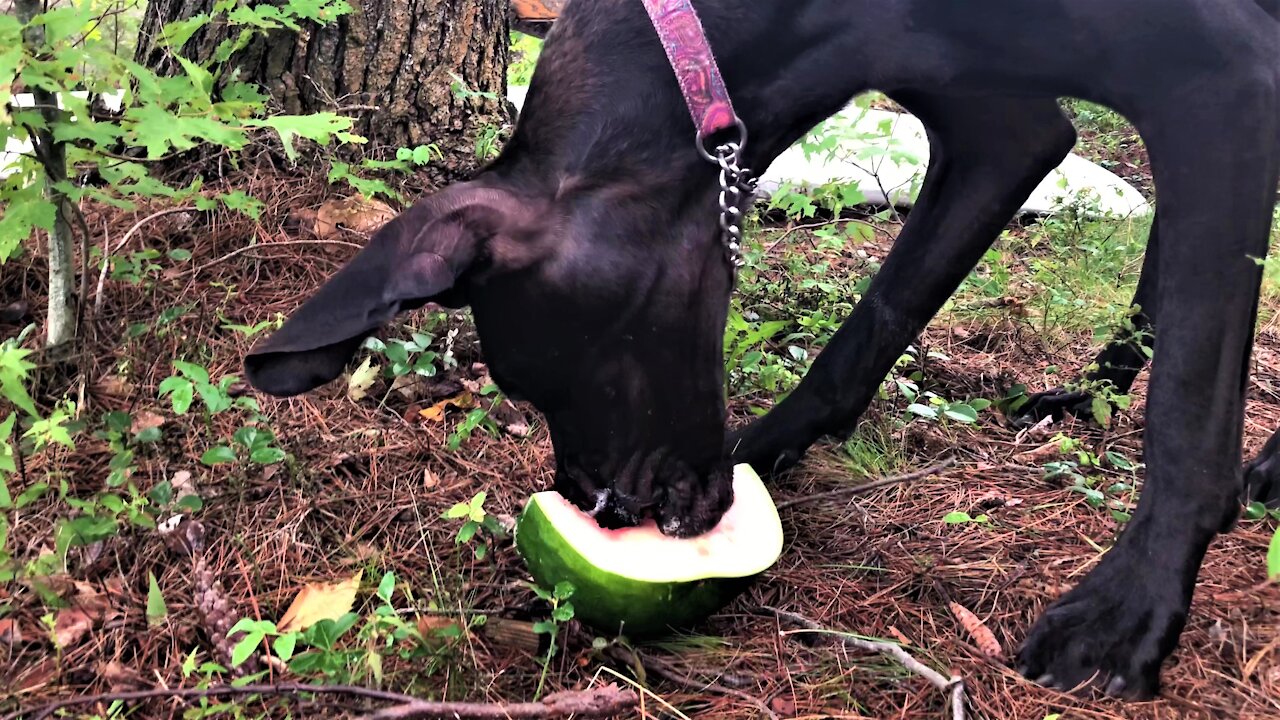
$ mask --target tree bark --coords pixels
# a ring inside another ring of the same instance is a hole
[[[48,249],[49,279],[45,346],[56,354],[64,354],[76,337],[75,268],[74,238],[69,219],[74,210],[67,195],[55,186],[67,179],[66,146],[53,137],[53,124],[60,120],[60,111],[56,110],[58,100],[50,90],[33,86],[32,91],[48,126],[35,132],[31,142],[45,172],[45,196],[55,207],[54,224],[48,235]],[[19,0],[16,4],[17,16],[24,25],[45,9],[40,0]],[[44,44],[44,27],[36,25],[24,29],[24,42],[31,47],[38,47]]]
[[[357,118],[356,132],[370,140],[366,150],[379,157],[394,153],[395,149],[435,143],[458,169],[476,165],[475,137],[507,122],[506,77],[509,41],[507,0],[349,0],[353,11],[325,27],[306,23],[302,33],[274,32],[258,37],[229,61],[230,67],[240,68],[240,78],[260,84],[283,113],[298,114],[330,110]],[[181,73],[168,51],[155,43],[164,24],[211,11],[215,0],[153,0],[147,4],[136,59],[163,73]],[[210,24],[195,34],[178,52],[189,59],[205,63],[228,33],[228,27]],[[455,75],[471,93],[454,93]]]

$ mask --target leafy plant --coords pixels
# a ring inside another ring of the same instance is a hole
[[[250,397],[231,398],[230,387],[240,380],[234,375],[225,376],[215,384],[211,381],[209,371],[201,365],[181,360],[173,360],[172,365],[178,373],[163,380],[158,387],[159,397],[169,396],[174,412],[179,415],[185,415],[190,408],[195,397],[199,395],[208,416],[216,415],[235,407],[257,410],[257,401]]]
[[[489,550],[485,541],[476,539],[478,531],[482,528],[494,535],[501,533],[503,529],[497,519],[487,513],[483,506],[487,496],[486,491],[480,491],[468,501],[457,503],[440,515],[444,520],[464,520],[455,537],[455,544],[466,544],[474,542],[474,554],[477,560],[483,559]]]
[[[191,202],[202,211],[221,205],[256,217],[262,204],[239,191],[211,197],[202,194],[199,178],[185,188],[173,187],[151,176],[145,162],[169,159],[205,143],[234,151],[244,148],[253,132],[275,131],[289,160],[297,159],[296,138],[323,143],[364,141],[350,132],[353,121],[330,112],[298,116],[267,113],[267,97],[239,78],[229,60],[258,33],[300,30],[301,21],[327,23],[352,10],[346,0],[314,0],[252,5],[218,1],[210,11],[165,26],[159,42],[184,72],[168,78],[133,60],[131,46],[121,47],[99,31],[102,21],[126,10],[124,2],[82,2],[49,9],[33,0],[19,0],[17,15],[0,15],[0,143],[30,145],[7,169],[8,177],[0,181],[0,204],[8,210],[0,220],[0,264],[21,251],[25,242],[38,230],[49,234],[51,298],[48,345],[69,341],[74,325],[69,306],[59,300],[73,296],[72,239],[78,233],[84,246],[95,246],[77,204],[88,199],[132,210],[138,199],[161,197]],[[196,31],[212,22],[234,30],[214,51],[208,64],[200,65],[177,52]],[[154,271],[152,250],[111,264],[119,277],[139,281]],[[10,102],[14,78],[33,92],[35,105],[16,106]],[[118,100],[119,108],[105,114],[91,104],[104,94]]]
[[[534,584],[528,585],[538,597],[551,605],[550,617],[534,624],[533,631],[538,634],[545,634],[549,636],[548,649],[542,661],[542,668],[537,688],[534,697],[541,697],[547,673],[552,659],[558,652],[557,638],[562,625],[573,619],[575,612],[573,605],[569,600],[575,592],[574,586],[568,582],[560,582],[550,592]]]
[[[209,466],[232,463],[260,465],[273,465],[287,460],[288,454],[283,450],[274,446],[275,438],[271,430],[261,426],[245,425],[234,431],[230,445],[216,445],[205,452],[200,459],[202,463]]]

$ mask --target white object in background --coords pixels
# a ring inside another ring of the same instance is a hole
[[[910,207],[928,164],[929,146],[922,122],[911,115],[876,109],[862,109],[851,103],[829,121],[838,124],[845,138],[832,157],[816,155],[808,158],[798,144],[783,152],[759,179],[762,195],[770,194],[785,184],[800,189],[810,189],[834,182],[853,183],[870,204]],[[1132,185],[1108,170],[1072,153],[1040,183],[1020,209],[1021,214],[1049,214],[1059,207],[1063,199],[1073,199],[1086,190],[1096,195],[1097,207],[1101,212],[1122,216],[1139,216],[1151,212],[1151,206]],[[510,86],[508,96],[518,110],[523,104],[527,87]]]

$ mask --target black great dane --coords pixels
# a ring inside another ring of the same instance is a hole
[[[473,179],[421,200],[390,223],[246,359],[247,376],[258,389],[282,397],[310,390],[339,376],[362,340],[397,314],[426,304],[471,305],[491,375],[508,394],[527,399],[546,416],[556,455],[556,488],[607,527],[630,526],[651,515],[667,534],[692,537],[713,527],[731,502],[730,463],[747,461],[764,473],[792,465],[818,438],[850,432],[894,362],[966,276],[1037,184],[1072,149],[1076,134],[1056,101],[1068,95],[1111,106],[1133,121],[1148,145],[1159,199],[1138,298],[1157,331],[1145,426],[1146,488],[1131,522],[1091,573],[1047,610],[1031,630],[1018,657],[1022,673],[1045,684],[1068,688],[1090,682],[1116,696],[1149,697],[1158,690],[1159,670],[1183,630],[1199,567],[1211,539],[1231,526],[1241,506],[1243,405],[1263,259],[1266,254],[1280,158],[1280,0],[695,0],[738,114],[752,131],[743,163],[759,172],[803,133],[863,91],[879,89],[924,121],[932,156],[917,205],[868,291],[797,389],[763,418],[726,437],[722,337],[733,279],[717,226],[717,170],[694,151],[694,129],[674,75],[640,0],[571,1],[548,37],[517,128],[502,155]],[[1058,412],[1071,401],[1060,393],[1038,397],[1037,412]]]

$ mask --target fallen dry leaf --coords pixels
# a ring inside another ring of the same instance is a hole
[[[443,420],[446,408],[451,405],[461,409],[469,409],[475,406],[474,396],[468,391],[451,398],[440,401],[432,406],[419,411],[419,416],[424,419],[429,421],[438,422]]]
[[[362,575],[362,569],[346,581],[330,584],[314,583],[304,586],[282,617],[277,627],[280,632],[301,631],[324,619],[336,620],[352,609]]]
[[[417,628],[423,640],[424,647],[434,650],[441,649],[464,635],[465,631],[460,623],[455,619],[445,616],[425,615],[419,617],[416,623]]]
[[[173,492],[173,497],[177,499],[187,496],[194,496],[199,497],[198,491],[192,479],[191,473],[185,470],[181,470],[174,473],[170,480],[170,484]]]
[[[140,410],[134,417],[131,426],[131,432],[136,434],[148,429],[161,427],[166,421],[164,417],[154,412],[147,410]]]
[[[772,698],[769,702],[769,706],[772,711],[778,715],[784,717],[791,717],[796,715],[797,709],[794,698],[784,695],[779,695]]]
[[[0,645],[16,645],[21,643],[23,639],[21,630],[15,618],[0,618]]]
[[[57,645],[64,649],[78,644],[90,631],[100,613],[96,614],[82,607],[72,607],[59,610],[55,617],[54,638]]]
[[[396,212],[385,203],[375,199],[367,199],[360,195],[346,198],[334,198],[322,204],[316,211],[312,230],[316,236],[323,239],[335,235],[343,228],[366,234],[371,234],[395,217]],[[305,216],[299,215],[300,219]]]
[[[370,389],[377,378],[380,366],[371,364],[371,356],[367,356],[358,368],[349,375],[347,392],[348,398],[354,402],[358,402],[366,397]]]
[[[120,375],[113,374],[104,376],[94,384],[93,389],[97,394],[113,397],[129,397],[134,392],[134,385]]]

